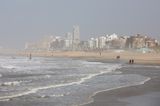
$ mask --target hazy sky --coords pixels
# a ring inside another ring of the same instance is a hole
[[[24,47],[24,43],[27,41],[33,41],[41,38],[45,35],[51,34],[56,35],[63,35],[67,32],[72,31],[72,25],[79,25],[80,27],[81,39],[90,38],[88,37],[104,34],[110,34],[114,33],[128,35],[132,35],[137,33],[146,34],[151,36],[160,37],[160,0],[0,0],[0,45],[7,47]]]

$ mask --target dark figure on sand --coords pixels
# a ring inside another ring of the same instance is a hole
[[[100,57],[101,56],[101,52],[99,52]]]
[[[117,56],[116,59],[120,59],[120,56]]]
[[[129,62],[129,64],[134,64],[134,59],[130,59]]]
[[[30,61],[32,58],[32,54],[30,52],[29,57]]]

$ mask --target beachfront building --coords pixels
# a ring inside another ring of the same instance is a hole
[[[126,38],[120,37],[117,36],[119,35],[113,34],[111,35],[103,35],[97,38],[92,38],[88,40],[88,44],[90,49],[103,49],[118,48],[116,47],[123,48],[124,47],[126,40]]]
[[[88,47],[91,49],[95,49],[96,47],[96,39],[94,38],[90,38],[92,39],[88,40]]]
[[[106,48],[109,49],[114,48],[114,46],[115,46],[118,39],[118,35],[114,33],[110,35],[106,35]]]
[[[126,47],[129,48],[137,49],[142,48],[150,48],[158,46],[158,41],[154,39],[147,37],[149,36],[145,36],[138,34],[137,35],[129,37],[126,42]]]
[[[26,44],[25,42],[25,50],[34,50],[38,48],[38,44],[36,43],[27,42]]]
[[[41,39],[43,40],[40,40],[39,44],[40,42],[39,46],[40,44],[40,49],[45,50],[49,50],[50,46],[50,44],[54,38],[53,36],[45,36]]]
[[[106,41],[111,41],[117,39],[118,39],[118,35],[114,33],[110,35],[106,35]]]
[[[95,50],[99,48],[99,38],[90,38],[88,41],[88,49],[93,50]]]
[[[129,37],[125,36],[121,36],[117,38],[112,40],[110,44],[112,48],[117,49],[124,49],[126,44],[127,38]]]
[[[136,48],[141,48],[145,47],[145,40],[147,37],[148,36],[143,36],[139,34],[138,34],[134,36],[131,36],[131,37],[127,39],[126,47],[129,48],[138,49]]]
[[[150,38],[147,38],[145,42],[146,46],[146,47],[150,48],[158,46],[158,41],[154,39]]]
[[[65,41],[64,39],[59,36],[56,36],[52,41],[50,44],[50,50],[63,50],[64,49]]]
[[[72,46],[73,44],[73,50],[78,50],[80,42],[80,35],[79,26],[75,25],[73,27],[73,41]]]
[[[25,45],[25,49],[28,50],[78,50],[83,48],[79,47],[83,45],[81,44],[80,46],[80,35],[79,26],[75,25],[74,27],[73,25],[73,32],[70,32],[66,33],[65,37],[63,38],[59,36],[55,37],[51,36],[47,37],[45,37],[41,40],[37,42],[31,43],[26,43]]]
[[[99,48],[102,49],[106,47],[106,37],[104,36],[102,36],[98,38],[99,40],[98,39]]]
[[[73,37],[72,33],[68,32],[67,34],[66,32],[65,43],[65,48],[68,49],[72,49]]]
[[[50,43],[52,42],[53,38],[53,36],[46,36],[44,37],[40,40],[36,42],[33,43],[29,42],[31,43],[27,42],[25,45],[25,50],[49,50],[50,48]]]
[[[85,51],[89,50],[88,44],[89,46],[88,41],[81,41],[79,45],[79,50],[84,50]]]
[[[95,38],[95,41],[96,45],[95,43],[96,47],[95,46],[96,49],[99,48],[99,39],[97,38]]]

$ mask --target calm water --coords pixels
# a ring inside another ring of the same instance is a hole
[[[92,101],[89,97],[97,92],[105,90],[113,89],[125,86],[129,86],[133,85],[140,84],[147,80],[148,78],[134,74],[125,75],[117,70],[123,66],[119,63],[107,63],[93,62],[89,62],[82,60],[75,60],[67,58],[34,58],[31,60],[29,60],[25,57],[16,57],[14,60],[10,57],[0,57],[0,99],[1,103],[5,106],[10,103],[16,103],[16,106],[56,106],[68,106],[77,105],[85,103]]]

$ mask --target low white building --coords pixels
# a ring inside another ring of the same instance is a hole
[[[90,49],[95,49],[96,47],[96,42],[95,38],[91,38],[88,42],[88,45]]]
[[[118,35],[114,33],[110,35],[106,35],[106,41],[111,41],[117,39],[118,39]]]
[[[99,42],[98,40],[99,48],[105,48],[106,44],[106,37],[105,36],[101,36],[100,38],[99,36]]]
[[[95,40],[96,44],[96,48],[99,48],[99,39],[97,37]]]

